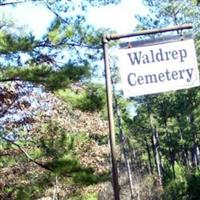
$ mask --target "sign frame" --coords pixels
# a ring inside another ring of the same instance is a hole
[[[133,33],[121,35],[108,35],[106,34],[102,36],[102,41],[103,55],[105,71],[105,83],[106,87],[107,103],[108,114],[109,132],[110,147],[112,164],[112,179],[113,183],[114,199],[116,200],[120,200],[119,186],[118,175],[117,164],[116,157],[115,136],[114,124],[113,103],[112,85],[110,68],[109,61],[108,45],[110,41],[116,40],[124,38],[136,37],[137,36],[147,35],[167,32],[176,31],[176,32],[188,29],[192,29],[192,25],[190,24],[184,24],[186,25],[175,26],[162,29],[156,29],[140,31]]]
[[[147,41],[147,45],[143,40],[140,45],[139,45],[132,42],[133,47],[127,48],[122,48],[117,50],[119,61],[119,69],[121,77],[124,94],[125,97],[131,97],[149,94],[154,94],[158,93],[178,90],[182,89],[186,89],[198,86],[200,85],[198,67],[194,42],[192,38],[188,38],[184,39],[180,37],[175,40],[173,38],[170,41],[166,40],[165,42],[162,40],[154,43]]]

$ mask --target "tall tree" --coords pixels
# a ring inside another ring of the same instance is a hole
[[[164,163],[164,184],[166,191],[170,179],[171,181],[173,191],[172,195],[165,198],[170,199],[185,198],[184,187],[180,188],[176,185],[177,182],[184,183],[183,178],[188,171],[184,168],[196,169],[199,163],[199,131],[198,126],[199,98],[199,93],[198,88],[192,88],[194,89],[183,90],[175,92],[170,92],[160,95],[155,95],[154,101],[151,101],[151,109],[155,117],[158,127],[160,143],[160,149]],[[161,28],[173,25],[179,25],[187,23],[193,23],[193,30],[189,31],[193,36],[195,40],[197,56],[198,58],[199,50],[199,7],[196,1],[171,1],[143,0],[144,4],[148,6],[150,13],[146,16],[138,16],[139,23],[138,28],[143,29]],[[185,34],[184,31],[176,31],[169,35],[180,35]],[[147,104],[147,101],[142,101],[144,98],[135,99],[144,105]],[[162,34],[158,34],[150,37],[162,37]],[[180,174],[181,169],[185,169],[184,173]],[[169,174],[168,163],[171,167]],[[178,196],[182,193],[182,197]]]
[[[101,85],[84,84],[89,82],[92,73],[102,55],[101,48],[101,35],[104,30],[97,30],[86,21],[87,6],[101,6],[119,2],[118,0],[114,1],[64,1],[31,1],[38,4],[36,5],[45,4],[49,11],[54,13],[55,17],[49,26],[48,32],[41,39],[36,39],[33,34],[27,34],[20,29],[16,23],[8,21],[0,21],[0,100],[1,104],[0,117],[0,167],[2,168],[0,182],[0,194],[2,199],[18,199],[39,198],[45,195],[45,190],[52,187],[55,180],[55,188],[53,185],[53,194],[60,195],[57,189],[59,181],[69,181],[72,190],[63,192],[68,199],[69,194],[82,191],[82,186],[86,186],[97,183],[108,177],[109,170],[107,164],[107,158],[108,154],[105,146],[107,139],[104,133],[106,133],[106,122],[101,120],[99,115],[96,111],[100,110],[104,107],[105,101],[104,89]],[[6,1],[0,1],[0,6],[19,6],[27,1]],[[7,174],[11,174],[16,173],[20,177],[19,182],[13,178],[9,178],[9,185],[2,176],[5,172],[8,168]],[[68,107],[62,100],[58,100],[55,96],[60,97],[71,105]],[[94,152],[98,153],[97,154],[94,161]],[[23,181],[27,182],[24,188]],[[31,173],[31,168],[34,168]]]

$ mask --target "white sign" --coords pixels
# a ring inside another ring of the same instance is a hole
[[[195,49],[193,39],[188,39],[190,40],[179,41],[168,43],[133,48],[123,49],[118,50],[119,66],[124,94],[127,97],[164,92],[173,90],[184,89],[199,86],[199,75],[197,62]]]

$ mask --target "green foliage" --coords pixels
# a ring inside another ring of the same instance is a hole
[[[84,100],[82,107],[81,105],[81,110],[85,111],[87,110],[91,111],[102,110],[104,107],[106,103],[105,89],[104,89],[102,85],[98,84],[91,84],[90,86],[89,84],[88,90],[85,97],[85,102]]]
[[[71,152],[74,148],[74,140],[80,137],[82,137],[77,134],[71,134],[67,132],[66,131],[63,127],[60,126],[56,123],[52,123],[51,122],[44,124],[41,127],[40,135],[41,133],[42,137],[40,137],[40,143],[38,144],[43,152],[46,156],[50,156],[57,160],[57,159],[62,159],[65,154],[66,153],[70,155]]]
[[[162,199],[173,200],[173,199],[188,200],[198,200],[200,195],[199,191],[200,183],[200,176],[199,169],[194,169],[196,170],[188,171],[184,166],[178,165],[176,162],[175,167],[176,178],[174,180],[172,173],[170,169],[168,168],[169,171],[167,172],[168,171],[165,172],[164,183],[164,193]]]
[[[31,51],[33,47],[32,44],[32,38],[31,38],[27,36],[15,36],[9,33],[3,32],[5,31],[0,31],[0,53],[3,54],[9,54],[18,52],[27,52]]]
[[[43,153],[41,149],[39,148],[34,148],[34,150],[29,152],[29,153],[33,159],[35,159],[39,158],[43,156]]]
[[[177,180],[172,180],[167,186],[166,188],[165,186],[164,193],[162,199],[172,200],[177,199],[181,200],[185,200],[187,199],[186,196],[186,184],[185,182],[181,182]]]
[[[0,167],[8,167],[12,166],[16,163],[16,159],[12,157],[8,156],[1,156],[0,159]]]
[[[34,176],[34,178],[32,178],[32,180],[30,184],[22,184],[17,186],[15,190],[16,190],[16,200],[24,200],[37,199],[41,197],[44,193],[46,188],[48,188],[48,186],[52,185],[54,178],[55,177],[47,173],[45,174],[41,174],[37,176]]]
[[[131,120],[127,121],[136,140],[141,149],[144,142],[140,139],[142,138],[146,140],[146,144],[153,145],[151,136],[154,134],[154,128],[157,132],[156,146],[159,153],[156,155],[154,148],[150,147],[150,158],[155,159],[158,155],[164,164],[162,175],[164,193],[162,199],[166,200],[175,199],[185,200],[192,199],[199,199],[199,192],[197,191],[199,187],[199,175],[191,170],[199,166],[194,160],[199,159],[199,155],[194,151],[198,151],[195,146],[199,146],[199,113],[200,109],[199,104],[199,89],[192,88],[194,89],[183,90],[148,96],[147,95],[136,98],[134,98],[138,104],[137,114],[131,124]],[[176,1],[170,0],[163,1],[157,0],[145,0],[143,1],[150,11],[147,16],[142,15],[138,16],[139,23],[138,28],[142,30],[148,30],[152,29],[163,28],[174,25],[179,25],[187,23],[193,23],[193,30],[184,30],[181,34],[189,33],[195,33],[195,42],[198,55],[199,53],[199,6],[196,6],[198,1],[190,1],[180,0]],[[167,34],[165,33],[160,34],[150,35],[151,39],[164,36]],[[175,31],[170,33],[170,35],[180,34],[179,32]]]
[[[40,84],[44,85],[47,89],[54,90],[67,87],[69,84],[73,83],[90,76],[90,71],[88,66],[74,66],[70,64],[65,66],[58,70],[53,69],[52,67],[47,66],[43,66],[33,65],[31,68],[30,66],[18,68],[12,67],[7,68],[3,70],[2,70],[0,75],[2,79],[21,80],[28,81],[33,83]]]
[[[192,174],[188,175],[187,179],[187,183],[188,185],[187,190],[188,200],[195,200],[199,199],[200,195],[200,189],[199,191],[200,185],[200,170],[195,170]]]
[[[62,90],[59,90],[55,93],[65,101],[72,105],[73,108],[79,108],[82,101],[81,100],[85,98],[85,93],[77,93],[73,91],[70,89],[66,89]]]
[[[77,156],[75,150],[78,144],[83,144],[89,141],[89,137],[85,134],[79,133],[68,133],[63,127],[56,123],[46,123],[39,128],[40,132],[38,133],[39,139],[37,143],[37,148],[31,149],[29,152],[33,159],[38,159],[36,160],[44,159],[47,161],[42,163],[51,170],[51,172],[45,171],[41,171],[29,172],[27,173],[23,172],[23,176],[21,176],[18,185],[9,185],[5,187],[5,191],[6,191],[11,195],[17,194],[16,195],[15,199],[21,200],[22,199],[37,199],[43,197],[47,188],[48,188],[53,186],[56,177],[62,180],[66,185],[77,185],[80,187],[84,187],[96,184],[100,182],[108,180],[109,177],[108,174],[100,174],[102,175],[95,174],[93,169],[85,167],[81,165]],[[95,198],[96,194],[92,193],[81,195],[79,196],[77,192],[74,197],[85,199],[91,199]],[[23,145],[22,143],[19,144]]]
[[[1,156],[0,157],[0,168],[13,166],[16,162],[16,158],[8,154],[9,155]],[[8,150],[12,149],[12,145],[5,142],[0,138],[0,151],[3,152],[6,150]]]
[[[59,42],[60,42],[61,37],[60,32],[61,30],[60,29],[61,21],[57,19],[53,22],[53,23],[48,33],[48,38],[54,45],[58,43]]]
[[[185,195],[186,195],[187,184],[186,177],[186,171],[185,167],[177,163],[175,163],[175,174],[176,176],[174,180],[174,178],[172,169],[170,165],[166,166],[165,167],[165,171],[163,179],[164,190],[163,199],[169,199],[173,200],[174,198],[182,200],[186,199]]]
[[[56,123],[48,123],[43,125],[40,129],[40,134],[44,136],[40,138],[40,142],[38,145],[43,156],[51,158],[50,160],[44,164],[51,169],[53,173],[59,175],[59,176],[64,175],[72,177],[74,182],[85,185],[95,184],[108,178],[107,175],[95,175],[93,169],[83,167],[80,163],[75,152],[78,144],[83,144],[88,142],[89,138],[86,134],[82,133],[69,133],[63,128]]]
[[[104,1],[82,1],[78,2],[68,1],[44,1],[44,3],[55,15],[55,20],[50,26],[48,32],[41,38],[37,40],[31,34],[23,35],[24,30],[13,24],[11,26],[1,21],[0,24],[0,67],[0,80],[9,84],[16,83],[19,90],[12,86],[13,93],[19,91],[23,94],[22,99],[28,99],[30,90],[41,87],[55,92],[59,90],[58,94],[65,93],[65,97],[74,107],[84,111],[98,111],[104,109],[105,105],[105,89],[100,85],[92,85],[87,86],[85,91],[80,95],[67,89],[72,83],[85,81],[85,79],[90,79],[92,68],[94,69],[102,55],[101,48],[101,38],[103,30],[97,30],[93,27],[87,24],[83,15],[87,12],[87,6],[91,3],[96,6],[100,6],[119,2],[119,0],[103,2]],[[96,175],[93,169],[82,166],[75,151],[78,145],[93,140],[87,136],[87,133],[72,133],[61,126],[57,124],[45,122],[38,128],[34,129],[34,132],[22,134],[17,131],[17,143],[22,147],[22,151],[16,152],[13,145],[1,146],[0,150],[4,151],[8,149],[10,154],[14,153],[16,154],[0,157],[0,167],[5,168],[1,170],[0,187],[3,176],[2,172],[6,174],[5,180],[7,181],[3,192],[0,189],[0,198],[7,199],[15,199],[19,200],[38,199],[44,197],[54,186],[56,177],[61,183],[67,183],[59,189],[72,186],[81,188],[109,179],[107,174]],[[8,109],[16,110],[20,108],[20,113],[25,112],[30,113],[32,118],[38,110],[32,112],[31,108],[27,111],[20,106],[17,98]],[[92,192],[84,195],[78,193],[75,195],[77,199],[90,200],[96,199],[96,193]],[[35,125],[30,122],[23,122],[23,129],[29,128]],[[16,124],[17,129],[21,121],[11,126],[8,125],[10,132]],[[35,163],[23,153],[23,148],[32,159],[36,161]],[[5,109],[11,118],[14,112]],[[56,106],[55,110],[60,114],[60,108]],[[81,10],[81,12],[76,12],[76,6]],[[6,118],[3,111],[0,116]],[[45,165],[51,172],[45,168],[40,167]],[[42,95],[43,89],[38,92]],[[41,163],[41,166],[36,164],[36,162]],[[24,142],[18,141],[23,138]],[[10,4],[15,5],[15,1]],[[7,1],[0,1],[0,3]]]
[[[28,187],[22,187],[17,190],[17,193],[16,200],[29,200],[34,198],[32,197],[36,198],[40,196],[35,194],[41,194],[42,191],[40,190],[42,189],[36,186],[30,186]]]
[[[103,182],[109,180],[109,175],[107,174],[95,175],[93,170],[91,169],[81,169],[80,171],[75,174],[74,174],[73,178],[75,183],[79,183],[80,185],[80,183],[86,185],[91,185],[96,184],[100,182]]]
[[[63,158],[56,158],[52,159],[52,161],[46,163],[47,166],[51,169],[53,173],[57,175],[61,175],[72,176],[72,174],[76,173],[80,171],[81,171],[81,167],[79,162],[75,155],[68,155]]]
[[[92,85],[88,85],[83,91],[77,92],[73,91],[69,89],[61,90],[58,91],[57,94],[59,96],[64,100],[69,103],[75,108],[77,108],[83,111],[99,111],[105,108],[106,101],[105,90],[102,85],[98,84],[90,84]]]

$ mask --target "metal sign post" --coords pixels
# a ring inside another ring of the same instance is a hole
[[[102,39],[104,55],[104,61],[105,69],[106,83],[107,103],[108,112],[109,128],[109,133],[110,145],[112,161],[112,172],[113,184],[114,196],[115,200],[120,200],[119,186],[118,179],[118,175],[116,158],[115,141],[114,121],[113,110],[112,93],[112,89],[111,76],[109,63],[108,46],[108,42],[112,40],[117,40],[123,38],[135,37],[137,36],[153,34],[166,32],[182,30],[187,29],[191,29],[193,25],[187,24],[186,25],[176,26],[163,29],[155,29],[151,30],[139,31],[134,33],[123,35],[104,35]]]
[[[106,84],[107,102],[108,115],[109,123],[109,132],[110,146],[111,152],[112,168],[112,172],[113,184],[114,194],[115,200],[120,200],[119,190],[118,175],[116,159],[115,142],[114,122],[113,112],[112,95],[112,87],[110,69],[109,65],[108,48],[108,42],[105,35],[104,35],[102,43],[103,41],[104,59],[105,68]]]

